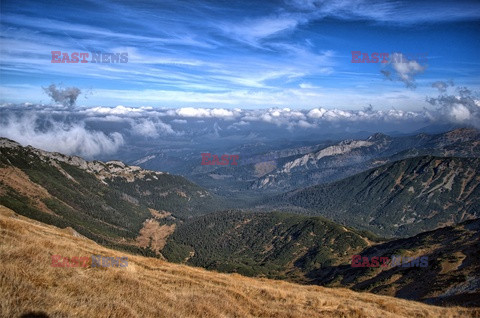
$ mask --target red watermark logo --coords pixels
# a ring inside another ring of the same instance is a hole
[[[238,165],[237,160],[239,159],[239,155],[229,155],[223,154],[220,158],[216,155],[212,155],[209,153],[201,153],[202,159],[201,165]],[[231,159],[231,164],[230,162]]]
[[[51,63],[89,63],[88,59],[90,54],[86,52],[73,52],[71,55],[67,52],[55,51],[51,51]],[[91,57],[90,63],[127,63],[128,61],[128,53],[109,53],[95,52],[91,52]]]
[[[51,266],[54,267],[88,267],[88,262],[91,258],[87,256],[79,257],[75,256],[70,258],[68,257],[64,257],[60,255],[52,255],[51,258]]]

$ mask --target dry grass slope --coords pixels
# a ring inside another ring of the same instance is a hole
[[[128,268],[62,268],[50,267],[51,255],[56,254],[69,257],[97,255],[112,256],[125,256],[122,252],[106,249],[90,240],[72,235],[70,231],[66,231],[25,218],[0,205],[0,317],[18,317],[27,312],[44,312],[50,317],[285,317],[475,317],[480,315],[480,309],[442,308],[385,296],[354,292],[346,289],[326,288],[315,286],[303,286],[280,281],[247,278],[234,274],[222,274],[134,255],[128,255]]]

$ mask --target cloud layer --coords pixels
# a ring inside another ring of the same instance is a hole
[[[43,119],[38,114],[29,112],[18,117],[3,118],[1,125],[1,131],[0,135],[16,141],[23,145],[30,145],[44,150],[79,155],[86,158],[92,158],[101,155],[106,155],[115,153],[124,142],[123,136],[117,132],[112,133],[108,135],[99,131],[91,131],[86,129],[84,124],[80,123],[73,123],[69,124],[64,121],[60,122],[48,119]]]
[[[209,138],[233,138],[233,136],[256,136],[262,138],[269,134],[269,138],[277,138],[282,135],[297,134],[308,136],[318,134],[319,138],[334,131],[353,132],[357,131],[384,132],[396,130],[406,133],[428,125],[447,123],[459,125],[480,127],[480,100],[477,94],[464,87],[455,87],[452,82],[436,82],[431,85],[441,91],[439,96],[425,98],[430,106],[420,111],[410,111],[395,109],[376,109],[370,105],[362,110],[329,109],[321,107],[300,110],[287,108],[246,109],[202,108],[187,107],[175,109],[144,107],[130,107],[121,105],[114,107],[87,107],[65,108],[47,105],[21,104],[5,104],[0,106],[0,135],[17,141],[25,145],[29,144],[33,146],[48,150],[80,155],[89,158],[114,154],[123,146],[135,145],[141,141],[156,140],[172,141],[180,138],[184,141],[192,140],[205,141]]]
[[[439,96],[434,98],[427,98],[427,101],[432,105],[437,106],[437,112],[432,115],[441,118],[445,118],[452,122],[460,124],[467,124],[480,129],[480,100],[477,94],[472,93],[470,90],[464,87],[458,87],[453,95],[446,93],[448,85],[452,87],[453,83],[439,82],[441,83],[433,83],[440,88],[438,89],[444,93]]]

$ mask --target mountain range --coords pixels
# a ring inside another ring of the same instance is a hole
[[[298,156],[293,157],[280,161],[276,168],[263,176],[251,186],[256,189],[263,189],[274,188],[286,190],[329,182],[341,179],[371,168],[390,162],[423,155],[462,157],[480,157],[480,131],[473,129],[458,129],[448,132],[434,135],[420,134],[412,136],[406,136],[392,137],[379,133],[372,135],[364,140],[344,140],[324,148]]]
[[[175,152],[179,155],[174,157],[163,154],[150,154],[133,162],[145,168],[163,170],[182,175],[213,192],[225,195],[235,195],[246,193],[250,196],[262,196],[269,193],[276,193],[336,181],[375,167],[391,162],[423,155],[429,155],[443,157],[480,157],[480,131],[472,128],[460,128],[448,132],[433,134],[420,133],[415,135],[399,136],[389,136],[379,133],[373,134],[364,139],[331,140],[298,142],[294,144],[276,142],[271,145],[263,142],[233,147],[219,147],[217,151],[222,153],[239,154],[239,166],[201,166],[200,152]]]
[[[324,216],[338,222],[361,229],[369,230],[381,236],[404,236],[413,235],[442,226],[455,224],[466,220],[480,217],[480,158],[437,157],[429,156],[421,156],[388,163],[381,166],[335,182],[292,191],[269,199],[268,208],[293,206],[303,208],[302,213]]]
[[[87,161],[79,157],[43,151],[29,146],[25,147],[11,140],[0,138],[0,204],[28,218],[62,228],[70,229],[80,237],[85,237],[110,248],[218,271],[239,273],[243,275],[286,280],[299,283],[343,287],[443,305],[477,306],[478,286],[478,241],[479,233],[480,171],[478,130],[462,129],[438,135],[421,135],[392,138],[379,133],[364,140],[349,140],[334,144],[305,145],[291,152],[285,149],[280,152],[285,164],[306,157],[306,164],[289,165],[292,181],[286,188],[296,188],[286,192],[275,186],[265,192],[250,187],[258,196],[243,199],[242,195],[232,195],[236,186],[232,186],[224,193],[197,185],[184,177],[128,165],[120,161]],[[428,268],[353,268],[350,263],[355,255],[386,257],[397,255],[408,257],[428,257]],[[333,181],[298,189],[294,174],[301,178],[301,170],[319,169],[318,162],[328,163],[337,173]],[[222,168],[246,175],[257,162],[244,165],[237,171],[232,167]],[[436,282],[432,287],[423,288],[430,279]],[[255,183],[245,179],[243,183],[254,187]],[[315,168],[309,163],[310,158],[318,163]],[[342,177],[349,162],[351,170]],[[270,169],[267,164],[262,168],[264,172]],[[364,166],[364,171],[353,172]]]

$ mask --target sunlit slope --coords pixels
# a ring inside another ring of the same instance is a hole
[[[333,289],[314,286],[303,286],[280,281],[253,279],[235,275],[222,274],[165,262],[157,259],[131,255],[104,248],[90,240],[80,237],[73,231],[43,224],[21,216],[0,205],[0,317],[16,317],[27,312],[44,312],[50,317],[474,317],[480,315],[480,310],[472,309],[435,307],[390,297],[354,292],[344,289]],[[71,257],[96,255],[111,256],[128,256],[128,267],[122,268],[63,268],[51,267],[51,258],[53,254]]]
[[[271,204],[288,204],[310,210],[312,214],[324,216],[334,221],[360,229],[365,229],[382,236],[410,236],[446,225],[451,225],[480,217],[480,158],[465,158],[422,156],[398,161],[381,166],[327,185],[320,185],[286,193],[271,200]]]

